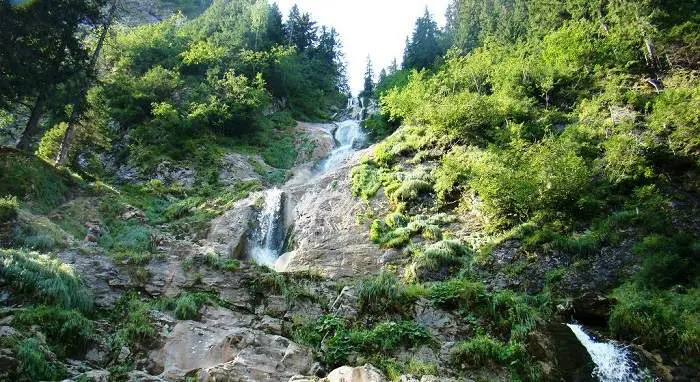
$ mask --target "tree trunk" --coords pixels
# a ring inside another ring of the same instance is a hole
[[[73,108],[66,131],[62,139],[59,151],[56,160],[56,164],[62,166],[67,163],[70,146],[75,135],[75,126],[82,113],[82,110],[86,95],[91,83],[89,77],[85,84],[81,87],[75,100]],[[93,71],[96,65],[107,34],[116,14],[117,6],[117,1],[114,0],[112,4],[108,18],[105,22],[95,50],[88,67],[88,71]]]
[[[28,153],[31,149],[32,144],[38,133],[38,124],[43,114],[45,105],[47,101],[47,96],[45,92],[41,92],[38,96],[33,107],[32,108],[29,120],[18,144],[17,148]]]

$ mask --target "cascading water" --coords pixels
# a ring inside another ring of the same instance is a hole
[[[567,324],[578,340],[586,349],[595,365],[592,376],[602,382],[628,382],[645,381],[650,379],[650,375],[641,368],[634,359],[633,353],[626,348],[612,341],[598,341],[587,333],[586,333],[581,325],[573,324]]]
[[[273,266],[276,260],[281,254],[284,243],[283,204],[283,193],[280,189],[274,188],[265,192],[264,199],[264,204],[258,216],[258,225],[252,235],[251,241],[250,256],[253,259],[259,264],[269,266]]]
[[[334,137],[337,142],[336,148],[332,150],[330,154],[322,161],[319,168],[320,172],[325,172],[334,168],[343,162],[354,153],[356,149],[363,145],[366,141],[366,136],[360,125],[360,120],[346,120],[338,124],[338,127],[335,131]]]
[[[273,267],[278,258],[282,255],[285,240],[284,203],[284,193],[279,189],[275,188],[266,191],[264,195],[264,203],[258,215],[258,224],[249,237],[248,256],[259,264]],[[334,139],[337,145],[323,160],[318,163],[312,176],[320,175],[336,167],[352,155],[356,150],[366,143],[367,139],[365,134],[360,125],[361,120],[365,112],[360,100],[351,97],[348,101],[348,115],[352,118],[338,123],[334,133]]]

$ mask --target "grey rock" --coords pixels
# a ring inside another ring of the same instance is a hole
[[[264,177],[256,171],[251,161],[257,161],[258,165],[261,166],[267,170],[267,166],[262,158],[253,158],[237,153],[230,153],[223,156],[219,165],[218,178],[220,184],[227,186],[233,186],[240,182],[257,181],[264,184]],[[272,170],[271,166],[268,170]]]
[[[166,379],[179,379],[192,370],[200,370],[203,380],[230,381],[246,380],[255,381],[277,381],[287,379],[294,375],[307,373],[313,365],[313,357],[310,349],[300,346],[285,338],[250,328],[254,326],[254,316],[236,312],[220,307],[208,307],[203,310],[201,322],[187,321],[179,321],[165,339],[163,347],[150,353],[149,357],[159,369],[165,370],[161,376]],[[268,320],[271,326],[274,321]]]
[[[355,294],[353,287],[345,286],[335,300],[329,307],[330,312],[335,316],[346,319],[355,319],[358,315],[358,299]]]
[[[90,371],[80,374],[75,377],[71,379],[65,380],[63,382],[81,381],[100,382],[109,382],[110,373],[105,370],[90,370]]]
[[[460,322],[459,318],[450,313],[436,307],[428,299],[420,299],[416,304],[414,308],[416,323],[422,326],[437,339],[441,341],[454,341],[468,330],[468,325]]]
[[[157,165],[150,177],[152,179],[157,179],[168,185],[178,185],[188,189],[193,188],[196,178],[196,174],[194,169],[187,167],[182,167],[167,161],[163,161]]]
[[[333,278],[342,278],[355,277],[377,273],[380,269],[377,265],[377,260],[382,254],[378,247],[370,242],[368,227],[358,224],[355,216],[363,211],[363,206],[351,193],[349,172],[353,165],[359,162],[363,152],[358,152],[340,167],[305,183],[285,187],[290,211],[286,214],[294,223],[290,238],[290,247],[295,249],[280,257],[275,265],[276,270],[284,272],[315,271],[326,277]]]
[[[125,346],[123,346],[120,350],[117,359],[120,363],[125,361],[131,354],[131,352],[129,348]]]
[[[380,370],[369,364],[366,364],[361,367],[355,367],[343,366],[332,371],[327,377],[322,380],[324,382],[387,382],[387,379]]]
[[[88,285],[95,298],[96,305],[103,307],[111,307],[122,296],[122,290],[130,285],[130,278],[128,274],[119,269],[111,259],[106,256],[99,254],[83,254],[76,250],[68,250],[57,253],[56,257],[63,262],[72,266],[77,272],[86,285]]]
[[[150,375],[144,371],[137,370],[129,373],[126,379],[130,382],[168,382],[168,380],[164,379],[159,376]]]
[[[234,258],[239,258],[242,256],[247,244],[246,236],[256,220],[257,214],[256,203],[261,198],[261,193],[255,193],[247,198],[236,202],[231,209],[211,222],[209,231],[206,240],[219,248],[217,252],[226,256]]]

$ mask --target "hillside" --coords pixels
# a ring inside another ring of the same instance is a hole
[[[0,3],[0,73],[0,184],[0,379],[23,381],[281,381],[285,382],[584,381],[691,381],[700,379],[700,176],[700,7],[692,1],[464,0],[450,1],[445,28],[440,28],[426,9],[407,41],[403,63],[382,70],[377,80],[370,59],[361,97],[349,96],[340,36],[296,6],[283,18],[278,6],[261,0],[111,2]]]

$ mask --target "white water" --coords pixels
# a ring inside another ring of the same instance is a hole
[[[283,211],[283,193],[280,189],[274,188],[265,191],[264,200],[264,205],[259,214],[257,227],[250,237],[249,246],[249,256],[259,264],[273,267],[278,258],[282,255],[285,235],[285,229]],[[314,174],[308,175],[311,177],[319,175],[337,167],[349,158],[357,149],[367,142],[367,138],[360,125],[361,120],[364,113],[364,108],[359,100],[352,98],[348,100],[348,112],[351,119],[340,122],[334,132],[334,138],[336,142],[336,146],[323,161],[319,163]]]
[[[341,164],[354,153],[357,148],[366,142],[366,136],[360,125],[360,121],[350,119],[339,123],[334,135],[334,137],[338,144],[321,164],[321,172],[325,172],[334,168]]]
[[[282,219],[283,193],[280,189],[274,188],[265,191],[264,201],[264,205],[259,214],[258,221],[258,226],[252,237],[253,241],[250,256],[259,264],[272,267],[281,253],[284,242],[284,236],[280,222]]]
[[[590,355],[595,365],[594,371],[592,376],[603,382],[629,382],[644,381],[648,379],[648,374],[644,373],[634,360],[633,355],[628,349],[613,341],[599,342],[583,330],[582,326],[574,324],[567,324],[579,341],[586,349]]]

